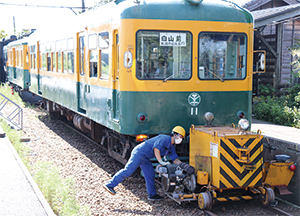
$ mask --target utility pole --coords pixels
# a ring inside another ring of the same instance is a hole
[[[85,11],[85,4],[84,0],[82,0],[82,13],[86,12]]]
[[[15,16],[13,16],[13,25],[14,31],[14,35],[16,35],[15,21]]]

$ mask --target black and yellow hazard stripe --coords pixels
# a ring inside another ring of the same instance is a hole
[[[248,138],[230,139],[222,138],[220,142],[220,183],[219,188],[232,188],[254,186],[260,186],[262,183],[262,167],[263,163],[262,152],[263,148],[260,138]],[[238,157],[236,148],[241,148],[243,147],[251,149],[249,155],[250,162],[246,164],[237,161]],[[254,166],[253,170],[245,169],[246,165],[250,165]]]
[[[224,197],[218,197],[213,200],[219,202],[233,201],[248,200],[250,200],[254,198],[254,197],[248,195],[246,196],[240,196]]]

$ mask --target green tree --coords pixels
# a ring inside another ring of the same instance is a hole
[[[5,38],[7,35],[4,30],[0,30],[0,39]]]
[[[289,48],[289,50],[290,50],[293,57],[293,62],[291,63],[294,68],[294,74],[296,77],[300,77],[300,40],[298,39],[294,39],[294,45]]]

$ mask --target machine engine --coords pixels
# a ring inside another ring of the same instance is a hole
[[[184,163],[179,164],[181,165],[172,164],[165,167],[159,166],[157,166],[156,170],[159,175],[160,175],[161,179],[162,186],[165,192],[169,193],[172,197],[177,198],[179,198],[180,194],[189,193],[191,193],[195,191],[196,187],[196,180],[195,171],[194,167],[190,166],[191,165]]]

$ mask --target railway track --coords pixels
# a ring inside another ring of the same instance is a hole
[[[269,206],[264,208],[268,209],[270,211],[275,213],[275,215],[288,216],[297,216],[294,214],[292,214],[281,209],[277,207]],[[209,210],[204,210],[204,213],[209,216],[213,216],[222,215],[224,214],[216,214]],[[261,208],[263,208],[262,206]]]
[[[289,213],[283,210],[276,207],[270,206],[266,207],[275,213],[278,213],[279,215],[290,216],[296,216],[294,215]]]
[[[88,136],[83,133],[75,128],[69,125],[65,122],[61,120],[57,120],[60,122],[70,129],[72,129],[72,130],[88,140],[94,144],[95,144],[103,150],[107,152],[109,151],[100,144],[96,142]]]

